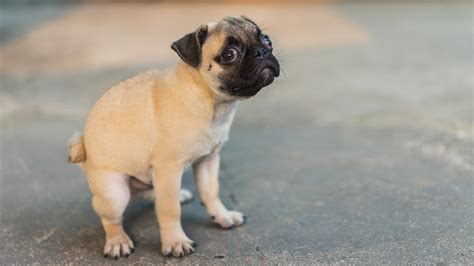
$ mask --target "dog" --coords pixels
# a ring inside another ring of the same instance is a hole
[[[212,220],[224,229],[242,225],[246,218],[241,212],[226,209],[219,197],[219,174],[220,150],[227,140],[238,102],[256,95],[262,88],[272,83],[280,73],[280,64],[273,54],[272,41],[255,22],[244,16],[236,17],[226,17],[218,21],[202,25],[195,31],[174,42],[171,47],[181,59],[172,70],[165,72],[153,70],[138,74],[119,83],[107,90],[90,111],[83,133],[73,136],[68,144],[69,162],[79,164],[86,176],[92,196],[92,206],[100,218],[106,234],[104,257],[128,257],[134,249],[134,244],[122,227],[122,218],[129,201],[137,196],[154,201],[158,220],[163,255],[178,257],[193,253],[196,245],[183,231],[180,219],[181,211],[180,203],[188,201],[193,197],[189,190],[181,189],[182,173],[188,166],[192,167],[200,198]]]

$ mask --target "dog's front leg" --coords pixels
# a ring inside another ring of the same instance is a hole
[[[160,235],[162,247],[162,253],[167,256],[181,257],[186,254],[190,254],[194,251],[193,247],[195,246],[194,242],[187,237],[182,228],[180,217],[181,216],[180,195],[181,182],[183,167],[178,165],[161,163],[158,167],[154,167],[154,172],[153,183],[155,194],[155,203],[159,226],[160,228]]]
[[[193,164],[193,170],[196,181],[199,194],[202,202],[205,206],[209,214],[215,223],[219,224],[222,228],[229,228],[243,224],[245,220],[245,216],[241,213],[236,211],[229,211],[223,204],[219,196],[219,172],[220,156],[218,151],[214,151],[213,153],[199,160]]]

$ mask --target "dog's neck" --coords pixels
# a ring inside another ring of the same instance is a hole
[[[184,63],[181,62],[177,64],[174,72],[176,76],[173,78],[181,77],[185,77],[184,79],[180,80],[176,80],[176,85],[179,85],[180,93],[196,99],[192,102],[198,102],[202,105],[196,105],[192,107],[200,106],[202,110],[207,110],[207,114],[212,114],[211,119],[212,124],[218,126],[232,121],[237,105],[237,99],[223,94],[216,94],[214,90],[210,88],[198,70]],[[188,80],[191,82],[182,84],[181,80]]]
[[[214,105],[214,108],[212,120],[213,125],[221,125],[229,123],[231,123],[233,119],[237,106],[237,102],[238,101],[235,100],[231,101],[225,101],[219,102]]]

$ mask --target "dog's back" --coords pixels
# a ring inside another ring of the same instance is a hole
[[[120,82],[109,88],[94,106],[88,116],[83,135],[79,133],[74,134],[68,143],[69,154],[68,158],[68,162],[79,164],[84,171],[88,164],[93,162],[103,164],[113,165],[114,160],[126,161],[130,161],[132,165],[137,165],[136,160],[147,160],[147,148],[143,142],[148,136],[142,135],[153,131],[147,128],[150,124],[148,120],[153,112],[151,103],[147,104],[152,99],[151,94],[152,88],[161,76],[158,71],[148,71],[136,75]],[[118,158],[125,156],[130,157],[129,160],[122,160]],[[129,145],[124,147],[118,143],[128,143]],[[134,172],[134,169],[122,169],[126,171]],[[126,148],[126,150],[121,150],[121,148]]]

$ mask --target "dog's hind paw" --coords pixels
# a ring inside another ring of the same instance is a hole
[[[187,189],[182,188],[180,191],[180,202],[181,204],[185,204],[192,201],[193,197],[192,192]]]

